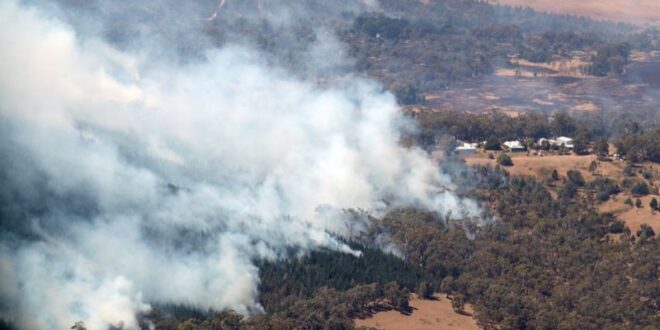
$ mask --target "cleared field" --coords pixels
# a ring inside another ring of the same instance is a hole
[[[609,201],[600,205],[599,211],[604,212],[609,212],[613,213],[629,227],[633,233],[640,229],[642,224],[646,224],[652,227],[656,233],[660,233],[660,212],[653,212],[648,205],[653,197],[658,198],[658,196],[646,196],[641,198],[643,208],[637,208],[633,206],[629,206],[624,203],[625,199],[629,197],[633,200],[635,199],[626,194],[621,194],[619,195]]]
[[[415,330],[448,329],[459,329],[474,330],[479,329],[476,320],[469,316],[459,314],[453,311],[450,300],[441,294],[435,294],[436,300],[418,300],[414,294],[410,301],[413,312],[409,315],[402,314],[397,311],[391,311],[379,313],[368,319],[359,319],[355,320],[356,326],[386,330],[397,330],[402,329]],[[465,310],[470,311],[469,305]]]
[[[592,161],[596,160],[596,156],[592,155],[583,156],[571,155],[560,156],[556,155],[542,156],[529,156],[525,153],[511,154],[513,160],[514,166],[505,169],[513,175],[521,175],[532,176],[540,180],[542,180],[552,173],[552,169],[556,169],[561,176],[565,176],[569,170],[580,170],[587,181],[596,177],[588,171],[589,167]],[[622,173],[625,163],[620,161],[614,161],[612,162],[598,162],[599,166],[595,174],[619,180],[623,177]],[[495,166],[497,162],[493,159],[488,159],[484,153],[479,155],[465,158],[467,165],[484,164]]]
[[[606,20],[621,21],[644,25],[650,25],[660,23],[660,1],[656,0],[580,0],[578,1],[572,0],[491,0],[492,3],[496,3],[515,6],[530,7],[537,10],[547,12],[578,15],[600,20]]]

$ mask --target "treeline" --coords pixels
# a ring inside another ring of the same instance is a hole
[[[491,191],[491,201],[499,220],[479,229],[474,240],[468,240],[462,227],[449,226],[439,221],[429,221],[413,212],[385,218],[381,224],[404,249],[408,262],[421,265],[438,276],[440,289],[455,299],[472,303],[476,312],[476,317],[482,327],[489,329],[653,329],[660,325],[657,313],[660,301],[657,265],[660,260],[660,244],[649,226],[635,234],[624,228],[620,241],[609,240],[610,232],[620,232],[623,225],[612,216],[598,214],[587,201],[573,195],[565,194],[554,200],[544,186],[530,178],[508,178],[502,183],[502,172],[484,167],[477,170],[480,174],[495,177],[484,181],[482,187]]]
[[[426,148],[434,147],[447,136],[466,141],[477,142],[486,141],[488,145],[497,144],[510,140],[518,140],[529,146],[535,143],[541,138],[564,136],[575,138],[575,151],[579,154],[588,153],[591,148],[594,152],[605,157],[609,151],[608,140],[617,146],[617,153],[632,162],[652,161],[657,162],[660,158],[660,128],[651,121],[646,123],[648,128],[633,120],[626,120],[624,116],[620,118],[605,119],[601,113],[574,115],[564,111],[556,112],[552,115],[536,112],[529,112],[513,117],[497,111],[476,114],[453,111],[425,111],[413,115],[419,124],[420,129],[415,139],[418,144]]]
[[[303,297],[312,297],[317,290],[327,287],[342,291],[348,290],[357,285],[369,285],[374,284],[381,288],[394,281],[403,288],[413,292],[416,288],[418,282],[429,281],[429,275],[422,269],[406,263],[393,255],[383,253],[380,249],[353,242],[352,247],[362,252],[362,256],[358,258],[348,254],[340,254],[330,251],[317,251],[304,258],[290,261],[271,263],[263,263],[259,264],[261,283],[260,290],[261,294],[260,301],[268,312],[272,312],[285,310],[289,304],[284,298],[292,295],[298,298]]]
[[[327,250],[315,251],[302,258],[291,257],[289,261],[269,262],[260,262],[258,266],[260,271],[260,302],[265,310],[265,314],[246,318],[230,311],[218,312],[203,312],[187,306],[160,306],[149,313],[141,316],[143,329],[148,329],[149,323],[159,330],[209,329],[354,329],[353,318],[364,317],[379,311],[396,310],[406,313],[410,312],[408,304],[410,293],[420,291],[428,296],[433,289],[426,284],[432,281],[433,277],[427,271],[390,254],[383,253],[378,247],[352,242],[351,247],[362,252],[362,257]]]
[[[361,285],[356,285],[347,290],[343,291],[323,286],[316,290],[313,295],[308,297],[294,294],[282,297],[286,306],[280,310],[265,314],[261,314],[250,317],[245,317],[232,311],[225,311],[217,313],[205,313],[193,312],[176,314],[171,312],[164,313],[159,309],[155,309],[147,314],[141,316],[140,325],[141,329],[172,330],[230,330],[247,329],[262,330],[271,329],[275,330],[284,329],[355,329],[352,318],[376,312],[396,309],[402,312],[408,312],[409,308],[408,302],[410,292],[404,288],[400,288],[396,282],[390,282],[383,286],[377,284]],[[291,275],[281,274],[286,277]]]
[[[381,0],[375,12],[371,12],[360,2],[345,0],[312,0],[286,3],[286,8],[295,15],[284,24],[266,17],[277,17],[282,9],[282,2],[245,0],[225,4],[221,19],[207,21],[198,19],[208,14],[208,5],[194,6],[179,14],[181,20],[193,22],[199,20],[199,26],[190,25],[194,30],[181,30],[181,24],[172,24],[171,17],[154,8],[147,10],[131,3],[116,12],[109,12],[96,5],[82,6],[70,1],[57,1],[64,6],[76,9],[63,11],[74,25],[85,25],[84,17],[99,17],[101,21],[113,23],[103,27],[104,38],[123,49],[145,37],[142,25],[147,19],[154,28],[149,37],[170,42],[185,61],[204,58],[209,47],[236,44],[255,46],[265,52],[267,60],[304,76],[317,69],[318,61],[308,61],[309,50],[319,39],[318,31],[334,31],[349,45],[350,52],[356,59],[357,68],[381,82],[405,104],[422,103],[421,93],[440,89],[459,81],[491,73],[497,65],[504,63],[507,55],[516,54],[533,61],[544,61],[556,56],[566,56],[575,50],[595,50],[628,41],[632,46],[645,49],[657,46],[657,33],[650,29],[645,33],[632,34],[634,28],[628,25],[597,21],[571,16],[539,13],[529,9],[493,5],[485,1],[437,0],[426,4],[416,0]],[[619,71],[618,56],[605,57],[597,55],[605,59],[594,66],[594,74],[602,74],[606,63]],[[356,67],[337,68],[352,73]]]
[[[529,34],[524,38],[520,37],[517,41],[517,51],[519,56],[532,62],[545,62],[550,60],[555,56],[566,58],[570,57],[572,51],[583,50],[581,51],[591,50],[600,45],[604,44],[602,39],[597,33],[585,33],[579,34],[572,31],[563,31],[561,32],[549,31],[543,33],[533,34]]]
[[[388,14],[394,14],[407,15],[418,20],[428,20],[436,22],[448,22],[454,25],[470,28],[474,28],[497,24],[513,24],[518,26],[525,32],[541,33],[550,30],[595,32],[608,38],[612,38],[623,33],[635,31],[635,26],[629,24],[598,21],[576,16],[544,13],[532,10],[528,7],[521,7],[494,5],[490,1],[476,0],[439,0],[426,3],[414,0],[379,0],[380,7]]]
[[[657,329],[660,325],[657,313],[660,307],[660,285],[657,266],[660,262],[660,242],[651,228],[646,226],[634,233],[611,215],[597,213],[589,197],[563,188],[555,199],[541,183],[531,178],[511,177],[500,169],[481,166],[464,171],[463,178],[475,183],[481,200],[491,205],[495,221],[480,227],[463,222],[448,222],[432,212],[409,209],[394,210],[373,225],[361,240],[365,243],[351,245],[365,253],[361,258],[330,251],[318,251],[304,257],[281,263],[261,263],[259,267],[262,280],[260,299],[267,313],[246,318],[229,311],[218,313],[196,313],[182,307],[178,311],[157,309],[142,317],[144,329],[154,326],[159,329],[354,329],[352,319],[379,311],[394,309],[408,313],[408,293],[417,291],[422,298],[437,290],[446,293],[456,311],[462,312],[464,303],[472,303],[478,323],[486,329]],[[373,247],[384,238],[399,249],[396,258]],[[588,189],[584,182],[570,190]],[[580,181],[578,177],[570,176],[567,181]]]
[[[351,56],[357,59],[357,69],[384,83],[387,89],[395,93],[402,104],[422,103],[421,93],[439,89],[458,81],[491,73],[496,62],[503,57],[504,52],[499,51],[492,41],[474,36],[451,24],[400,18],[388,17],[381,14],[370,14],[357,17],[353,23],[352,28],[341,33],[342,38],[350,47]]]
[[[566,31],[526,32],[518,26],[509,24],[478,25],[474,28],[464,21],[459,24],[455,18],[421,20],[386,16],[381,13],[357,16],[350,30],[342,32],[342,38],[351,48],[351,55],[358,59],[358,68],[381,81],[399,97],[399,101],[404,104],[423,103],[419,96],[410,96],[410,91],[421,93],[440,89],[459,81],[492,73],[495,67],[506,61],[508,55],[515,54],[534,62],[545,62],[557,57],[568,58],[574,50],[597,51],[593,59],[594,64],[585,71],[590,74],[603,75],[611,72],[617,74],[623,73],[623,65],[628,64],[628,53],[611,51],[625,44],[605,42],[599,33]]]
[[[651,27],[641,32],[636,33],[628,37],[628,41],[634,49],[638,49],[643,51],[647,51],[660,50],[660,30],[656,27]]]
[[[628,52],[615,51],[628,40],[633,41],[633,36],[625,34],[634,30],[628,25],[593,21],[578,17],[544,14],[527,9],[492,5],[482,1],[456,1],[446,0],[424,4],[417,1],[380,1],[380,12],[361,14],[355,18],[349,29],[339,27],[342,38],[351,48],[351,54],[358,59],[358,68],[384,83],[388,89],[394,92],[403,104],[423,103],[419,94],[440,89],[459,81],[491,73],[496,66],[506,62],[508,55],[516,54],[522,58],[535,62],[543,62],[558,58],[569,58],[574,51],[594,52],[593,65],[586,68],[585,73],[596,75],[620,74],[628,60]],[[640,46],[642,38],[634,34],[635,46]]]
[[[660,163],[660,129],[656,129],[648,132],[642,132],[636,131],[624,136],[616,142],[617,152],[625,157],[632,162],[641,162],[647,160]]]
[[[631,48],[628,43],[620,43],[616,44],[610,44],[604,45],[597,49],[591,60],[592,64],[587,69],[588,73],[597,76],[605,76],[609,74],[619,75],[624,72],[624,66],[629,63],[629,59]]]
[[[509,140],[517,140],[524,141],[529,138],[533,143],[539,139],[560,136],[574,137],[581,134],[586,138],[591,137],[596,138],[604,136],[600,126],[592,127],[590,123],[578,120],[566,112],[561,111],[549,116],[544,113],[532,112],[524,113],[516,117],[512,117],[498,111],[477,114],[454,111],[442,111],[438,112],[422,112],[416,116],[420,129],[418,140],[422,146],[430,146],[437,142],[443,135],[448,135],[464,141],[493,141],[500,143]]]

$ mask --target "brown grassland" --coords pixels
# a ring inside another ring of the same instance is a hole
[[[451,301],[443,294],[437,293],[434,300],[422,300],[417,298],[415,294],[411,295],[410,304],[412,311],[409,315],[403,314],[397,311],[391,311],[379,313],[367,319],[355,319],[356,327],[374,328],[384,330],[390,330],[407,329],[411,330],[452,329],[464,329],[468,330],[475,329],[479,329],[476,320],[469,316],[456,313],[452,308]],[[469,314],[471,310],[469,305],[466,305],[465,309]]]
[[[605,177],[620,182],[624,179],[623,170],[626,164],[622,161],[598,162],[598,170],[593,174],[589,172],[589,165],[596,159],[595,155],[580,156],[574,155],[565,155],[529,156],[525,153],[512,154],[513,166],[507,167],[506,171],[513,175],[533,176],[541,181],[552,173],[553,168],[557,170],[560,176],[565,177],[568,170],[579,170],[588,182],[597,177]],[[641,197],[642,208],[638,208],[624,204],[627,198],[635,199],[629,192],[625,191],[598,205],[599,211],[613,213],[621,220],[634,232],[638,230],[643,223],[652,227],[656,232],[660,232],[660,212],[653,212],[648,205],[653,197],[660,199],[660,196],[652,195]],[[483,164],[495,166],[497,161],[488,158],[486,154],[481,153],[473,156],[466,157],[465,160],[468,165]],[[652,168],[657,174],[660,169],[660,164],[644,163],[643,167]],[[656,186],[660,185],[660,180],[656,177],[653,182]]]
[[[570,14],[587,17],[600,20],[611,20],[622,21],[637,24],[657,24],[660,20],[660,1],[654,0],[581,0],[577,1],[573,0],[493,0],[490,2],[508,5],[530,7],[537,10],[542,11],[563,14]]]

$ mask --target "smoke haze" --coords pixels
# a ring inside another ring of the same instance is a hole
[[[81,320],[91,329],[105,329],[110,325],[136,328],[135,313],[148,310],[152,303],[185,303],[205,309],[231,309],[247,314],[261,311],[257,299],[258,271],[253,261],[259,259],[275,260],[323,247],[358,255],[337,238],[357,235],[367,224],[344,215],[343,209],[365,209],[376,215],[395,207],[422,207],[456,218],[480,216],[474,201],[459,199],[449,178],[441,173],[422,150],[400,147],[401,133],[415,128],[401,116],[394,98],[376,83],[345,73],[319,84],[314,71],[303,77],[271,64],[264,53],[244,42],[212,46],[203,41],[194,60],[183,60],[168,49],[186,47],[167,38],[146,39],[147,32],[126,44],[108,42],[101,32],[106,18],[81,17],[66,22],[66,10],[14,1],[0,2],[0,154],[1,205],[0,278],[0,316],[26,329],[64,329]],[[344,49],[332,35],[319,36],[300,67],[315,68],[324,75],[342,71]],[[210,2],[198,23],[203,22],[219,4]]]

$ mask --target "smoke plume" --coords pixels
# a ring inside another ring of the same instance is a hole
[[[136,328],[135,313],[148,310],[153,303],[185,303],[205,309],[233,309],[243,314],[258,313],[258,272],[253,260],[276,260],[322,247],[359,255],[337,239],[357,234],[365,224],[351,220],[340,210],[361,208],[378,215],[393,207],[421,207],[458,218],[479,216],[475,203],[456,197],[452,183],[420,149],[400,147],[401,133],[414,128],[402,116],[393,97],[375,83],[346,73],[324,82],[293,74],[269,62],[264,53],[241,42],[205,47],[192,60],[173,60],[164,49],[182,47],[143,38],[127,47],[95,33],[104,29],[87,25],[91,17],[68,21],[61,10],[9,0],[0,2],[0,103],[0,216],[0,316],[25,329],[64,329],[81,320],[91,329],[106,329],[109,325]],[[323,70],[329,72],[344,49],[332,36],[318,37],[302,65],[329,63]],[[215,9],[212,1],[206,16],[199,14],[200,25]]]

